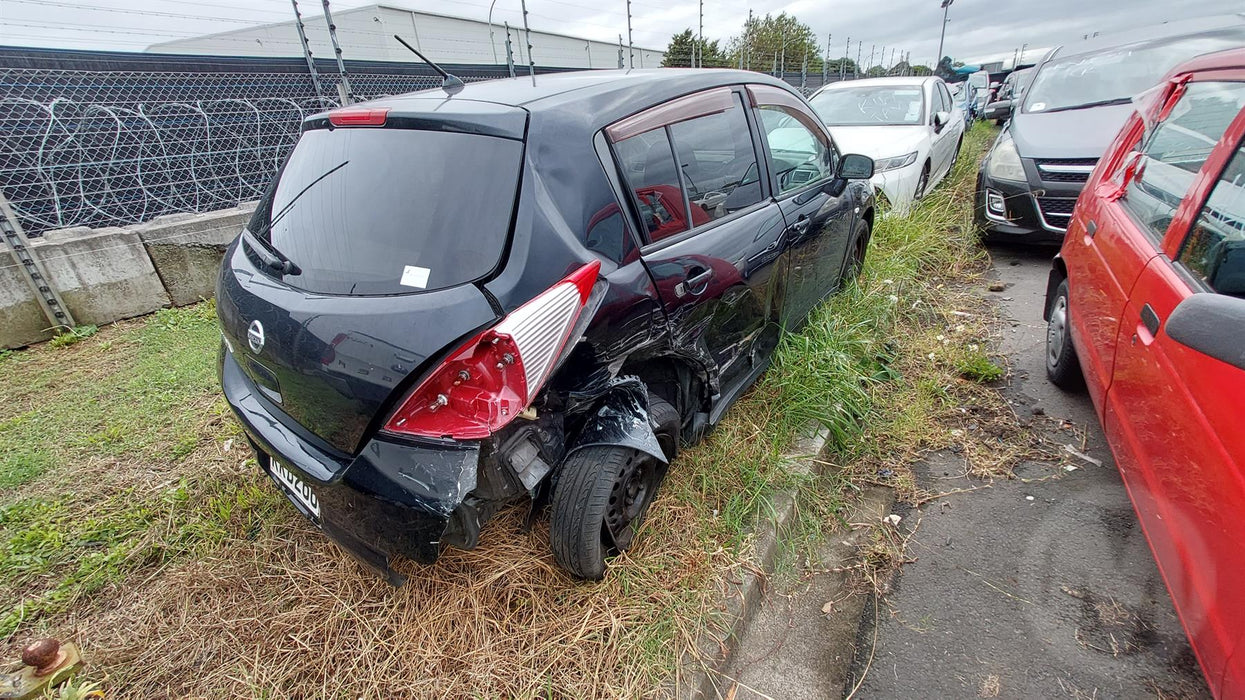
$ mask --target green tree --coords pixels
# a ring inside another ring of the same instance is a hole
[[[911,66],[910,73],[917,76],[926,76],[933,75],[933,70],[929,68],[929,66],[922,64],[919,64]]]
[[[700,65],[707,67],[725,67],[731,65],[717,41],[700,40],[695,37],[692,29],[688,29],[673,36],[666,50],[662,65],[664,67],[693,67],[693,58]]]
[[[822,68],[821,50],[813,30],[794,16],[783,12],[776,16],[768,14],[761,18],[754,17],[745,22],[742,33],[730,40],[726,54],[731,64],[738,65],[742,56],[744,68],[766,72],[784,70],[789,73],[800,71],[806,59],[809,74],[820,73]]]

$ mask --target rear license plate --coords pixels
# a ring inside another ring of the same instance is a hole
[[[269,467],[269,475],[278,483],[291,499],[301,506],[318,520],[320,516],[320,507],[318,499],[312,489],[298,477],[275,460],[270,460]]]

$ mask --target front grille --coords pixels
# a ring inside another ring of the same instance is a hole
[[[1045,226],[1051,229],[1062,231],[1066,230],[1076,204],[1076,199],[1070,198],[1055,198],[1043,197],[1036,200],[1039,213]]]
[[[1077,182],[1082,183],[1087,181],[1097,163],[1097,159],[1088,158],[1084,159],[1038,159],[1034,161],[1042,180],[1050,182]]]

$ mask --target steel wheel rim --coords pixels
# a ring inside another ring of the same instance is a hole
[[[1067,298],[1061,295],[1056,300],[1051,312],[1048,324],[1047,347],[1048,362],[1052,367],[1057,366],[1062,356],[1066,333],[1067,313]]]
[[[634,534],[633,524],[642,518],[655,487],[653,480],[657,473],[653,457],[634,451],[615,478],[611,488],[605,515],[605,523],[619,549],[623,549],[628,546]]]

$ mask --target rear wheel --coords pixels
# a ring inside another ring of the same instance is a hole
[[[1071,342],[1068,309],[1068,283],[1066,279],[1060,283],[1050,307],[1046,341],[1046,364],[1047,376],[1052,383],[1065,390],[1072,390],[1082,388],[1084,380],[1075,350]]]
[[[636,449],[614,445],[585,447],[570,456],[562,466],[557,487],[553,494],[550,533],[552,551],[558,564],[577,577],[596,580],[604,576],[606,559],[629,548],[666,473],[666,465],[654,457]],[[680,421],[677,411],[661,398],[650,397],[650,414],[656,436],[668,460],[673,460],[677,450]]]

